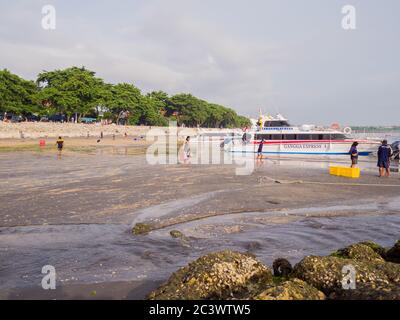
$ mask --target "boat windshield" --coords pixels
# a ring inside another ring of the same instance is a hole
[[[264,123],[264,127],[290,127],[290,124],[285,120],[269,120]]]
[[[264,139],[265,140],[307,140],[316,141],[325,140],[330,141],[345,140],[348,138],[344,134],[336,133],[318,133],[320,134],[312,133],[310,134],[306,133],[294,134],[290,133],[286,134],[276,133],[260,133],[255,135],[255,140],[260,140]]]

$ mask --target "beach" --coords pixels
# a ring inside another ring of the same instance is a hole
[[[329,164],[347,165],[348,159],[293,159],[286,157],[268,157],[248,175],[236,175],[236,164],[176,164],[150,165],[146,160],[145,152],[148,145],[141,140],[107,137],[97,144],[97,139],[74,138],[66,139],[64,151],[60,157],[52,140],[45,149],[23,150],[4,149],[0,154],[1,167],[0,172],[0,260],[3,281],[0,287],[0,298],[26,298],[142,299],[178,268],[201,255],[221,249],[229,249],[253,253],[264,263],[271,265],[275,258],[284,257],[295,263],[306,255],[327,253],[356,241],[371,240],[389,246],[397,239],[400,225],[400,181],[397,173],[388,179],[378,179],[374,159],[364,158],[360,161],[362,173],[360,180],[329,176]],[[52,264],[57,270],[57,291],[41,290],[41,267]],[[151,233],[136,235],[131,232],[138,223],[151,225]],[[185,240],[172,238],[170,234],[173,229],[183,233]],[[15,148],[16,140],[1,141]]]

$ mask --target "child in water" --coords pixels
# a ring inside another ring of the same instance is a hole
[[[56,142],[57,147],[59,152],[61,152],[63,148],[64,141],[60,135]]]

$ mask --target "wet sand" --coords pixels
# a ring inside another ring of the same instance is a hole
[[[250,176],[235,175],[235,165],[148,165],[144,155],[133,151],[138,145],[115,145],[110,141],[109,148],[101,148],[95,145],[92,151],[64,152],[61,158],[53,150],[0,153],[0,279],[0,299],[19,298],[97,299],[108,298],[139,299],[167,278],[171,272],[202,254],[224,248],[252,252],[268,265],[279,256],[289,257],[293,263],[309,254],[326,254],[345,244],[360,240],[373,240],[389,246],[397,239],[400,226],[400,180],[398,174],[389,179],[378,179],[373,160],[363,159],[361,164],[365,169],[360,179],[354,180],[329,176],[327,172],[328,161],[321,159],[314,161],[298,159],[272,158],[266,160]],[[59,289],[50,292],[40,289],[41,267],[47,264],[56,266]],[[158,224],[159,228],[148,235],[135,236],[130,233],[131,227],[138,222]],[[174,229],[182,231],[189,240],[181,241],[170,237],[168,232]]]
[[[127,137],[116,136],[115,138],[108,136],[101,139],[100,136],[80,137],[71,138],[67,137],[63,137],[65,142],[64,153],[76,153],[76,152],[89,154],[92,153],[96,153],[100,150],[105,150],[109,153],[118,148],[122,155],[125,148],[131,149],[135,148],[140,149],[144,152],[144,148],[149,145],[143,135],[137,134],[139,135],[131,135]],[[57,138],[39,138],[35,139],[0,139],[0,153],[20,152],[25,151],[46,153],[44,152],[53,152],[56,145]],[[40,139],[45,141],[45,146],[39,146]]]

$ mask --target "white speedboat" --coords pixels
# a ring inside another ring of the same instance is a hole
[[[288,121],[281,114],[275,117],[260,117],[259,126],[243,134],[240,140],[227,138],[221,146],[225,150],[230,152],[246,154],[246,153],[253,154],[258,152],[259,145],[263,142],[263,154],[290,155],[313,155],[330,156],[349,155],[349,151],[353,142],[357,141],[359,144],[357,148],[360,156],[368,156],[377,150],[379,146],[379,142],[372,140],[354,140],[345,135],[351,133],[350,127],[344,132],[332,129],[318,128],[312,125],[304,125],[301,127],[291,126]]]
[[[243,132],[239,129],[234,129],[228,130],[230,129],[215,131],[217,130],[208,130],[204,129],[200,131],[195,136],[191,137],[191,142],[194,144],[208,144],[221,145],[225,140],[229,138],[235,140],[241,140]]]

